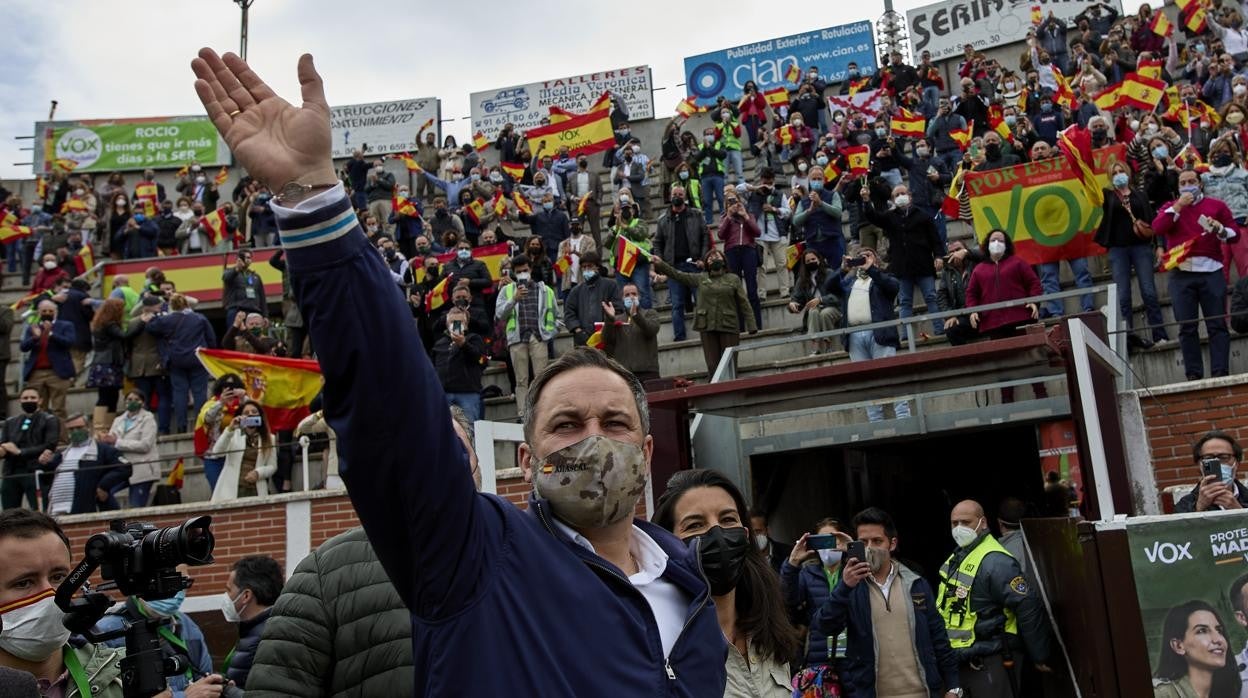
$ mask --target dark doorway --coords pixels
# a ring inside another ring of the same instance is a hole
[[[899,530],[898,556],[912,564],[931,580],[953,548],[948,518],[953,505],[964,499],[975,499],[985,507],[989,526],[996,532],[995,511],[1002,498],[1015,495],[1030,503],[1039,503],[1043,491],[1038,440],[1035,425],[1021,425],[907,441],[887,442],[855,448],[825,448],[752,457],[751,465],[755,506],[768,512],[773,537],[790,543],[822,518],[832,516],[848,523],[856,512],[868,506],[879,506],[894,516]]]

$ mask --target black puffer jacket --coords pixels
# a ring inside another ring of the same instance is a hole
[[[410,616],[378,560],[362,528],[354,528],[327,541],[300,562],[271,612],[247,687],[248,697],[304,696],[308,697],[363,698],[380,695],[409,696],[414,694],[414,670]]]
[[[248,680],[252,674],[252,670],[258,646],[272,611],[270,607],[251,620],[240,622],[239,627],[240,638],[229,656],[225,673],[227,679],[234,682],[239,688],[246,689]]]

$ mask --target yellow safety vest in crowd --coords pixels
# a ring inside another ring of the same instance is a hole
[[[951,569],[952,555],[940,568],[941,584],[938,593],[937,606],[945,623],[951,647],[957,649],[972,647],[975,642],[975,629],[977,615],[970,607],[970,596],[975,577],[985,556],[997,552],[1013,556],[990,534],[984,536],[976,546],[955,569]],[[1005,628],[1006,633],[1018,635],[1017,616],[1008,608],[1003,608],[1006,621]]]

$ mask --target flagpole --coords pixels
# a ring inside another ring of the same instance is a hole
[[[246,61],[247,56],[248,32],[248,23],[249,9],[254,0],[232,0],[238,5],[241,10],[240,45],[240,57]]]

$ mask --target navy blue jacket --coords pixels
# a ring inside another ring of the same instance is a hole
[[[876,641],[873,627],[870,595],[872,583],[865,579],[851,589],[842,580],[830,594],[828,601],[815,613],[810,626],[826,635],[835,636],[844,630],[848,631],[846,669],[843,682],[850,691],[846,698],[875,698],[876,666]],[[908,591],[905,596],[915,648],[923,678],[927,684],[932,698],[940,698],[950,689],[960,687],[958,663],[949,643],[944,622],[937,609],[935,594],[927,582],[899,562],[894,584],[903,584]]]
[[[872,266],[867,272],[872,281],[870,293],[871,323],[885,322],[896,319],[894,309],[894,300],[899,291],[900,285],[896,278],[889,274],[880,270],[877,266]],[[843,324],[848,322],[848,304],[856,277],[856,269],[851,269],[845,273],[841,273],[842,303]],[[900,338],[896,326],[873,330],[873,335],[876,343],[882,346],[900,347]],[[849,334],[845,334],[842,339],[848,348]]]
[[[326,419],[338,435],[342,477],[370,542],[412,617],[416,696],[496,695],[643,697],[669,696],[718,698],[724,694],[726,646],[707,587],[688,548],[669,533],[640,520],[635,522],[671,556],[663,576],[692,598],[685,625],[669,656],[664,658],[658,627],[648,603],[618,568],[557,532],[545,501],[532,501],[525,511],[502,498],[477,492],[434,369],[421,347],[416,328],[381,259],[367,241],[344,194],[333,203],[310,213],[294,213],[275,207],[295,294],[321,361]],[[407,347],[410,355],[403,361],[376,361],[377,347]],[[393,448],[399,439],[417,441],[419,450]]]
[[[794,623],[808,628],[803,665],[808,666],[833,663],[835,659],[836,640],[811,624],[816,612],[826,604],[831,594],[831,590],[824,565],[816,559],[796,568],[786,559],[780,571],[782,592],[786,607]]]
[[[77,514],[116,509],[116,504],[107,504],[99,502],[96,496],[97,488],[108,492],[114,487],[128,483],[133,467],[122,458],[120,451],[108,444],[95,441],[96,458],[84,458],[79,461],[78,468],[75,472],[73,502],[70,514]],[[63,451],[58,451],[44,468],[45,473],[49,473],[59,467],[63,459]],[[49,492],[54,480],[54,475],[43,475],[43,492]]]
[[[93,308],[89,305],[83,305],[82,301],[90,296],[82,291],[71,287],[64,291],[66,301],[58,304],[57,318],[73,325],[74,333],[73,347],[85,351],[90,351],[92,347],[92,335],[90,324],[94,314]]]
[[[69,349],[74,345],[76,337],[74,326],[69,322],[59,319],[53,322],[48,339],[47,353],[53,371],[59,378],[72,379],[76,374],[75,369]],[[42,337],[35,337],[31,329],[31,325],[27,324],[24,328],[20,345],[20,351],[28,352],[23,369],[23,379],[29,379],[34,369]]]
[[[215,348],[217,344],[215,332],[206,318],[195,311],[188,310],[184,312],[172,312],[159,315],[147,323],[145,330],[160,339],[158,348],[163,364],[166,368],[192,369],[200,365],[195,352],[199,348]]]

